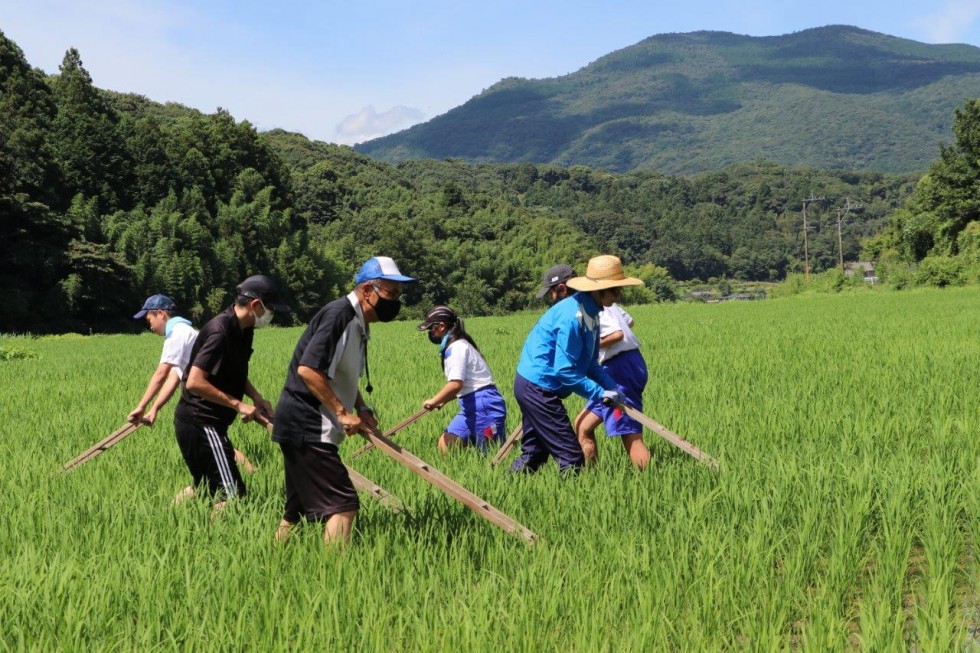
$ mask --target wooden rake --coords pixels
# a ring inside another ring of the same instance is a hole
[[[414,422],[431,411],[431,409],[423,408],[396,425],[383,434],[389,438],[393,437],[396,433]],[[353,452],[348,459],[351,459],[361,455],[374,448],[375,446],[372,442],[368,442]]]
[[[720,470],[720,463],[691,443],[634,408],[625,404],[619,404],[618,408],[650,430],[697,460],[716,470]],[[505,459],[510,450],[522,434],[522,425],[518,425],[505,442],[491,462],[495,466]]]
[[[720,471],[720,463],[697,447],[678,435],[634,408],[625,404],[618,404],[617,407],[629,416],[650,430],[697,460],[705,464],[716,471]]]
[[[522,436],[522,430],[523,424],[519,423],[518,425],[511,433],[502,445],[497,453],[491,461],[491,466],[496,466],[506,458],[511,449],[519,438]]]
[[[529,545],[534,545],[537,535],[518,522],[443,474],[438,470],[392,441],[377,429],[363,428],[360,434],[383,453],[401,464],[443,492],[461,503],[483,518],[507,532],[524,539]]]
[[[88,462],[132,434],[143,425],[141,422],[127,422],[127,423],[74,458],[63,465],[63,472],[73,471],[75,469]]]
[[[391,510],[396,514],[405,511],[407,512],[403,502],[397,497],[389,493],[372,481],[355,470],[345,465],[347,471],[356,490],[363,493],[368,494],[377,500],[383,505]],[[260,425],[265,427],[271,433],[273,430],[273,422],[263,415],[259,414],[255,419]]]

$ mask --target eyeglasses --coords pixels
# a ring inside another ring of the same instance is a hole
[[[387,290],[375,283],[371,283],[372,287],[377,294],[386,299],[394,301],[400,301],[402,294],[401,289],[394,291]]]

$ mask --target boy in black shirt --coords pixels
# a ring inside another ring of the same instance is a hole
[[[219,498],[214,510],[223,508],[226,498],[245,495],[246,488],[234,460],[234,450],[226,432],[238,414],[244,422],[252,421],[260,410],[272,418],[273,408],[247,379],[254,329],[270,324],[274,311],[289,312],[289,307],[281,301],[276,283],[264,275],[253,275],[236,287],[237,297],[234,304],[202,327],[192,349],[189,364],[184,376],[184,386],[174,417],[177,440],[195,486],[206,484],[208,493]],[[241,400],[246,394],[254,404],[246,404]]]

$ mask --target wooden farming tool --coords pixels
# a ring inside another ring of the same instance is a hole
[[[431,409],[423,408],[407,418],[384,433],[385,436],[391,438],[399,431],[405,427],[411,424],[423,416],[431,411]],[[374,444],[369,442],[353,452],[347,459],[351,459],[360,455],[374,448]]]
[[[360,434],[383,453],[401,464],[470,509],[475,513],[506,531],[524,539],[529,544],[533,544],[538,536],[521,524],[449,478],[427,463],[394,442],[376,429],[364,427]]]
[[[71,460],[64,464],[63,471],[71,471],[91,460],[118,443],[133,433],[142,426],[142,422],[127,422],[127,423]]]
[[[697,447],[634,408],[625,404],[618,404],[618,408],[622,410],[630,417],[639,422],[644,426],[694,458],[700,461],[715,470],[720,470],[720,463]]]
[[[406,510],[402,501],[397,497],[389,493],[369,479],[351,468],[345,465],[347,471],[356,490],[363,493],[369,494],[394,512],[399,513]],[[273,422],[263,415],[260,414],[256,416],[255,421],[267,429],[271,433],[273,429]]]
[[[519,423],[517,427],[512,432],[491,461],[491,465],[495,466],[504,460],[511,449],[516,442],[522,435],[522,430],[523,424]]]

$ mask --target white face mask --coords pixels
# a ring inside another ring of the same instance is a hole
[[[262,304],[265,309],[265,313],[260,317],[256,315],[254,326],[254,328],[262,328],[268,326],[272,322],[274,315],[274,311],[263,304]]]

